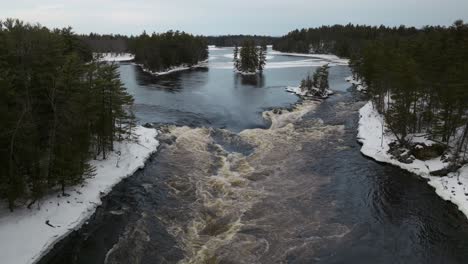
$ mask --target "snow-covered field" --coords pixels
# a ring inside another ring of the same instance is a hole
[[[93,56],[103,56],[98,60],[102,61],[117,62],[131,61],[136,57],[132,54],[128,53],[97,53]]]
[[[101,203],[101,198],[110,192],[112,187],[144,166],[146,159],[157,150],[159,143],[156,139],[157,133],[155,129],[140,127],[136,128],[135,132],[138,137],[137,142],[122,142],[115,145],[116,151],[105,160],[92,161],[91,163],[96,169],[94,177],[85,180],[82,185],[67,188],[66,193],[70,196],[61,196],[56,193],[41,199],[39,209],[35,203],[31,209],[19,208],[12,213],[4,209],[0,210],[0,264],[17,264],[34,263],[50,250],[54,244],[87,221]]]
[[[360,116],[358,132],[358,139],[362,144],[361,152],[365,155],[374,159],[380,162],[384,162],[389,163],[409,171],[422,177],[428,179],[428,183],[435,188],[436,193],[445,200],[450,201],[458,206],[459,210],[463,212],[468,218],[468,165],[466,165],[454,173],[442,177],[429,175],[431,171],[440,170],[449,164],[443,161],[439,158],[425,161],[415,159],[412,163],[408,164],[403,163],[393,158],[388,154],[389,144],[396,139],[390,134],[381,133],[385,130],[385,126],[382,130],[383,122],[383,118],[373,106],[372,102],[368,102],[365,106],[360,109]],[[424,138],[419,138],[418,141],[428,143]]]

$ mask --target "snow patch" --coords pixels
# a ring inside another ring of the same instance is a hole
[[[301,97],[315,97],[311,95],[309,95],[307,90],[303,89],[300,87],[288,86],[287,88],[286,86],[286,91],[293,93]],[[327,89],[324,96],[321,97],[324,98],[325,98],[329,96],[330,95],[334,94],[333,90]],[[316,88],[311,88],[314,89],[317,91],[319,90]]]
[[[459,210],[468,217],[468,165],[465,165],[456,172],[441,177],[430,175],[430,172],[442,169],[448,166],[448,162],[442,161],[440,157],[425,161],[415,159],[411,164],[402,163],[393,158],[388,152],[390,143],[397,139],[389,133],[383,133],[385,126],[382,117],[373,106],[372,102],[369,102],[361,108],[359,112],[360,116],[358,132],[358,141],[362,143],[361,153],[378,161],[388,163],[394,165],[418,175],[424,178],[428,179],[428,184],[435,188],[436,193],[444,200],[450,201],[458,206]],[[432,142],[420,137],[415,137],[413,142],[424,143],[429,146]]]
[[[96,53],[93,55],[96,59],[97,57],[99,61],[118,62],[132,61],[135,57],[133,54],[129,53]]]
[[[210,51],[225,50],[229,48],[227,47],[218,47],[214,45],[209,45],[208,48],[209,52]]]
[[[350,83],[354,86],[355,86],[357,91],[362,92],[367,92],[367,87],[362,80],[352,77],[354,76],[350,76],[344,79]]]
[[[115,144],[115,151],[109,155],[106,160],[97,160],[89,162],[96,168],[95,176],[85,180],[81,185],[67,188],[66,192],[69,196],[64,196],[52,194],[40,200],[40,208],[37,210],[37,204],[32,205],[33,209],[19,208],[11,213],[5,209],[0,210],[0,258],[2,264],[14,264],[33,263],[37,261],[44,255],[60,240],[73,231],[81,227],[95,211],[98,206],[102,203],[101,198],[110,192],[115,185],[125,178],[134,174],[138,169],[143,168],[147,158],[156,151],[159,143],[156,139],[157,130],[139,126],[134,130],[137,137],[137,142],[121,142]]]

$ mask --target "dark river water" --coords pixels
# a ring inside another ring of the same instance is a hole
[[[295,85],[315,67],[326,62],[319,58],[294,57],[275,54],[269,57],[268,66],[262,77],[243,78],[232,73],[229,56],[231,49],[210,50],[209,67],[156,78],[149,76],[132,64],[122,64],[120,68],[122,80],[135,99],[134,111],[140,123],[166,124],[161,130],[159,151],[149,159],[145,167],[116,186],[86,225],[59,243],[40,263],[291,263],[466,263],[468,258],[468,220],[452,204],[444,201],[421,179],[397,168],[377,163],[362,156],[356,138],[358,111],[364,101],[344,80],[350,73],[347,67],[330,60],[330,84],[336,94],[322,103],[314,101],[298,102],[298,98],[285,92],[285,87]]]

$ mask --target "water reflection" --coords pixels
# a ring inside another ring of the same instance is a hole
[[[237,88],[241,85],[247,86],[251,86],[259,88],[263,88],[265,85],[265,79],[264,74],[260,73],[253,75],[246,75],[238,74],[234,73],[234,87]]]

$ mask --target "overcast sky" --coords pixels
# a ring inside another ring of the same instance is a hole
[[[468,21],[468,0],[229,0],[71,0],[0,0],[0,20],[9,17],[18,18],[30,22],[37,22],[48,27],[59,27],[72,26],[77,33],[95,32],[102,33],[139,34],[145,29],[149,32],[161,32],[171,29],[206,35],[235,34],[262,34],[280,36],[296,28],[313,27],[323,25],[352,23],[378,25],[398,25],[402,24],[415,26],[430,25],[450,25],[457,19]]]

